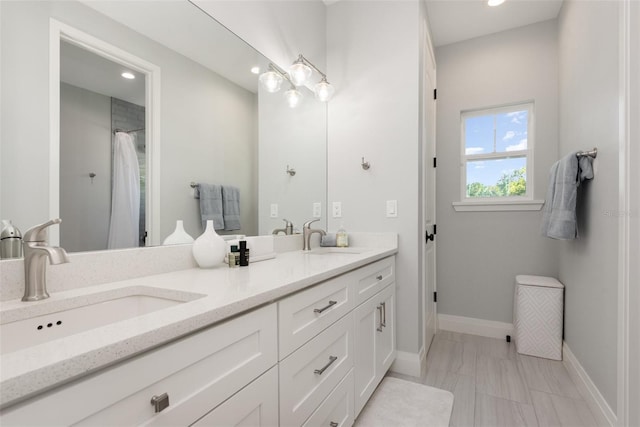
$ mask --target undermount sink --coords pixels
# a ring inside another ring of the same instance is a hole
[[[305,252],[306,253],[312,255],[319,255],[340,254],[360,254],[364,251],[360,248],[340,247],[321,247]]]
[[[0,354],[6,354],[111,324],[175,306],[203,297],[205,295],[143,286],[135,286],[57,300],[46,300],[36,306],[27,303],[22,306],[7,310],[0,312]]]

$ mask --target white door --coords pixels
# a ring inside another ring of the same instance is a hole
[[[424,45],[423,58],[424,63],[423,72],[424,87],[422,104],[423,108],[421,149],[422,153],[421,178],[422,196],[422,221],[421,236],[422,240],[421,253],[421,262],[423,298],[423,325],[425,352],[427,352],[436,330],[436,307],[433,294],[436,290],[436,241],[435,237],[436,225],[435,193],[436,189],[436,155],[435,148],[436,126],[436,72],[435,59],[430,38],[425,24],[423,28]]]

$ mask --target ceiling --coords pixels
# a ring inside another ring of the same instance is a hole
[[[557,18],[563,0],[507,0],[502,5],[495,7],[488,6],[486,0],[426,0],[427,10],[433,45],[437,47],[515,28],[547,20]]]

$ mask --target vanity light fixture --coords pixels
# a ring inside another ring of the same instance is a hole
[[[315,70],[321,77],[321,81],[314,86],[314,92],[317,99],[323,102],[327,102],[332,96],[335,91],[333,87],[327,80],[326,74],[321,71],[301,54],[300,53],[298,59],[293,63],[289,69],[289,74],[294,85],[299,86],[305,85],[310,78],[313,70]]]
[[[291,88],[284,93],[284,96],[289,106],[289,107],[294,108],[301,102],[303,97],[302,93],[295,88],[295,86],[292,86]]]
[[[124,78],[127,79],[135,79],[135,75],[133,73],[129,72],[124,72],[120,75]]]
[[[504,3],[506,1],[504,0],[488,0],[487,4],[492,7],[498,6]]]
[[[269,71],[264,73],[259,76],[259,80],[262,85],[266,91],[270,93],[274,93],[279,91],[281,86],[284,79],[281,73],[279,73],[270,63],[269,67]]]

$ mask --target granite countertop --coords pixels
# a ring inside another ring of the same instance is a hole
[[[5,324],[23,317],[27,306],[31,317],[43,312],[48,312],[57,305],[65,309],[69,301],[90,299],[97,294],[116,296],[131,295],[133,286],[147,295],[183,299],[187,302],[140,316],[5,354],[0,357],[0,408],[6,407],[23,399],[169,342],[180,337],[278,299],[317,283],[397,253],[397,244],[378,247],[350,247],[341,254],[339,249],[319,255],[295,251],[280,253],[274,259],[253,263],[247,267],[232,269],[223,264],[211,269],[188,269],[54,293],[49,299],[26,305],[18,300],[3,302],[0,312],[0,323]]]

